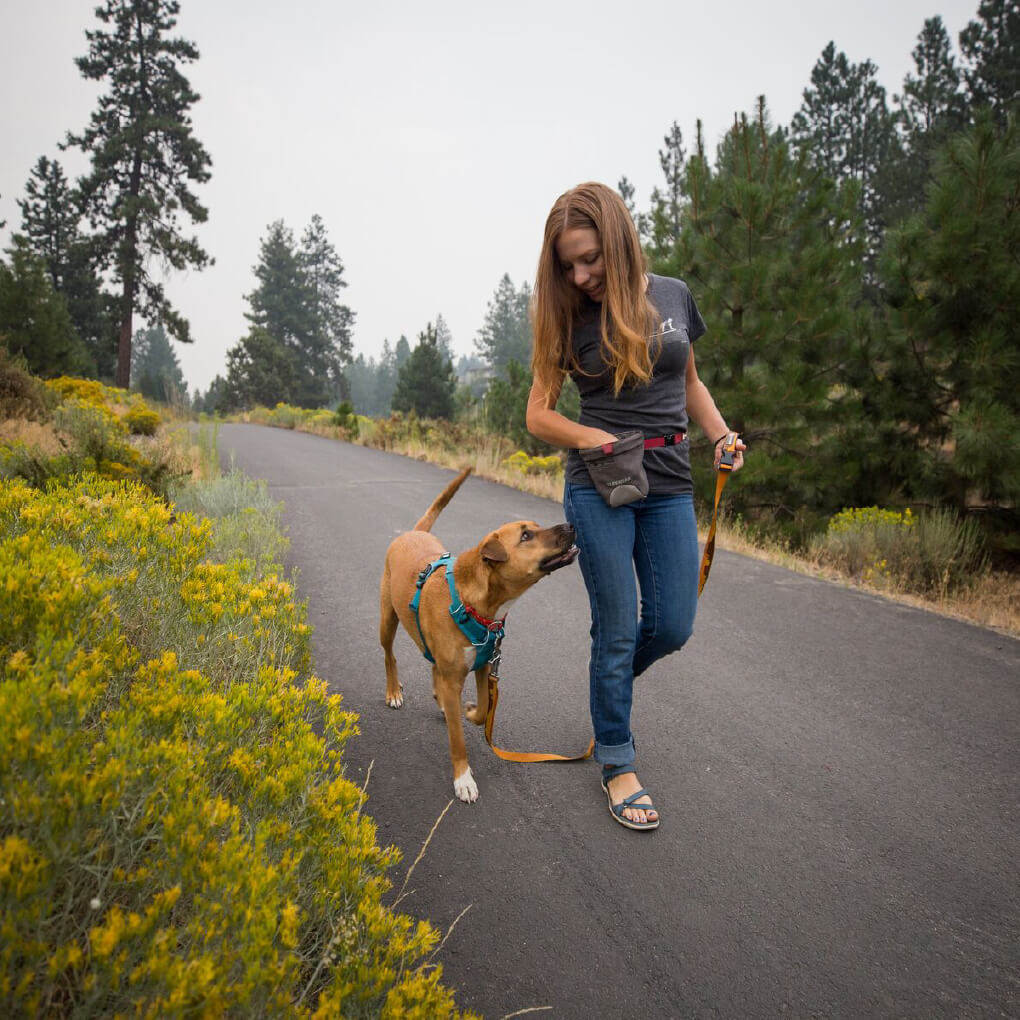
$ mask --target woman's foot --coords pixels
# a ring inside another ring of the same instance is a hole
[[[607,791],[612,809],[617,816],[641,827],[650,827],[658,823],[660,817],[652,805],[651,797],[646,793],[628,805],[620,808],[626,799],[643,790],[634,771],[619,773],[609,779],[603,778],[603,786]]]

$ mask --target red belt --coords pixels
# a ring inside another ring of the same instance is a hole
[[[680,433],[670,434],[660,437],[649,438],[644,440],[644,449],[650,449],[678,445],[684,442],[687,438],[687,434],[682,432]]]

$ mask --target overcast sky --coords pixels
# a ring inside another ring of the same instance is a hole
[[[872,59],[891,98],[913,67],[911,54],[925,19],[940,14],[953,40],[976,13],[978,0],[718,0],[714,3],[528,0],[494,3],[483,0],[183,0],[176,33],[197,44],[201,59],[183,69],[202,98],[192,110],[195,132],[213,158],[212,180],[198,190],[210,218],[195,231],[216,264],[202,272],[173,275],[167,283],[171,299],[192,325],[193,345],[175,345],[187,381],[203,389],[225,369],[225,354],[248,329],[244,316],[261,238],[271,222],[280,218],[298,235],[318,212],[345,266],[345,300],[355,313],[354,350],[377,357],[384,338],[415,337],[440,312],[451,328],[457,353],[469,353],[501,276],[532,282],[545,218],[555,197],[578,182],[595,179],[614,186],[624,174],[635,184],[638,209],[648,208],[650,191],[662,180],[657,154],[674,119],[690,150],[699,118],[711,151],[738,111],[753,111],[756,95],[765,94],[775,124],[789,124],[821,51],[831,39],[854,62]],[[72,60],[86,52],[85,28],[96,27],[95,0],[3,0],[0,27],[0,191],[0,245],[21,222],[16,202],[38,157],[61,158],[70,178],[85,170],[81,155],[56,149],[65,132],[86,126],[98,88],[81,77]]]

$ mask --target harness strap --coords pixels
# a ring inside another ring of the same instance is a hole
[[[488,620],[482,617],[459,597],[456,589],[453,566],[454,558],[449,552],[445,552],[421,571],[416,582],[416,591],[409,605],[413,613],[423,648],[424,657],[430,662],[436,662],[429,649],[421,626],[419,608],[423,586],[430,576],[440,567],[444,568],[450,594],[449,612],[460,630],[476,650],[476,657],[472,669],[478,670],[491,660],[497,652],[499,643],[504,635],[505,616],[498,620]]]

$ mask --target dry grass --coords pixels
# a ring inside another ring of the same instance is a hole
[[[719,523],[716,545],[731,551],[780,566],[819,579],[860,589],[902,603],[989,628],[1014,637],[1020,637],[1020,575],[998,572],[988,572],[975,579],[971,584],[948,595],[944,593],[928,597],[897,590],[888,579],[879,577],[873,582],[851,577],[807,557],[794,554],[782,543],[752,540],[743,529],[724,520]]]
[[[1010,574],[988,573],[975,580],[971,585],[952,594],[928,598],[897,591],[886,583],[882,586],[856,580],[790,551],[783,543],[752,539],[744,528],[722,519],[717,528],[717,546],[744,555],[827,581],[857,587],[903,603],[996,630],[1011,636],[1020,637],[1020,577]],[[504,466],[493,441],[491,447],[467,451],[456,458],[423,444],[409,444],[394,452],[458,470],[471,464],[476,475],[545,498],[561,500],[563,487],[563,475],[528,475]],[[704,541],[706,528],[699,535]]]
[[[39,422],[20,419],[7,419],[0,422],[0,446],[13,446],[20,443],[27,447],[38,450],[48,457],[58,456],[64,449],[60,441],[58,433],[52,422]]]

